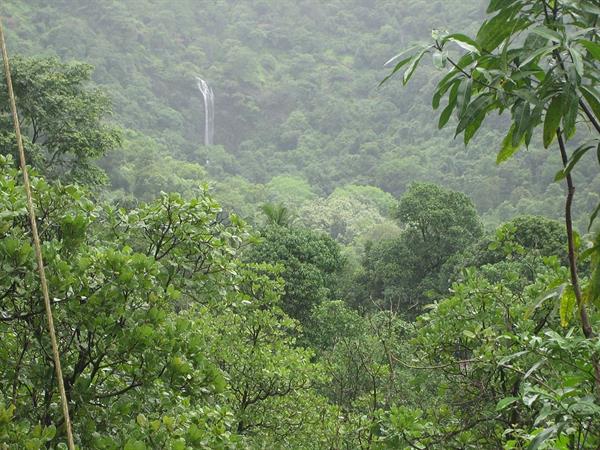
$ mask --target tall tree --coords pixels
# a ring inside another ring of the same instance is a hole
[[[397,216],[404,229],[398,238],[378,242],[366,247],[364,263],[364,270],[358,277],[359,284],[366,284],[369,297],[401,311],[413,318],[419,312],[422,305],[435,293],[440,294],[440,284],[438,279],[441,269],[448,259],[478,241],[484,231],[472,201],[462,193],[447,190],[432,184],[414,183],[400,200],[397,210]]]
[[[14,88],[29,162],[49,177],[67,179],[87,183],[97,183],[102,181],[103,173],[93,162],[120,145],[120,135],[116,127],[108,122],[111,111],[111,103],[108,96],[100,91],[89,87],[92,66],[82,63],[62,63],[56,58],[17,58],[11,61]],[[0,82],[0,154],[14,154],[14,135],[7,111],[8,106],[6,82],[3,78]]]
[[[402,80],[406,84],[425,55],[430,53],[436,66],[450,69],[438,83],[432,102],[434,108],[438,108],[443,97],[448,97],[448,104],[441,113],[438,127],[444,127],[455,112],[457,122],[455,135],[463,134],[465,144],[469,143],[487,117],[494,112],[509,112],[511,121],[497,156],[497,163],[505,162],[522,147],[530,145],[536,131],[541,128],[542,145],[547,148],[555,142],[563,169],[556,174],[556,181],[565,180],[567,191],[564,215],[567,238],[571,288],[577,303],[582,331],[589,340],[595,337],[588,311],[588,302],[595,301],[600,292],[596,289],[582,290],[577,262],[579,250],[573,224],[572,206],[575,192],[572,171],[586,153],[600,145],[600,32],[597,26],[600,10],[596,3],[585,1],[491,0],[487,12],[493,16],[482,24],[474,38],[458,33],[448,34],[437,31],[433,33],[433,43],[420,48],[417,53],[399,60],[387,79],[405,67]],[[597,394],[600,398],[600,363],[595,356],[593,363],[595,372]],[[590,226],[600,211],[599,204],[590,218]],[[568,144],[583,142],[572,150]],[[584,126],[577,128],[578,119]],[[593,279],[600,277],[596,272]]]
[[[282,269],[281,276],[285,282],[285,292],[282,298],[282,307],[288,314],[304,323],[309,319],[312,309],[324,300],[333,299],[336,291],[336,275],[341,269],[343,265],[343,258],[338,244],[327,235],[300,228],[290,228],[273,225],[263,230],[261,242],[250,250],[247,257],[252,261],[279,265]]]

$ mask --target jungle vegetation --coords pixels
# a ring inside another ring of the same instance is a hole
[[[390,1],[213,1],[5,1],[0,8],[11,55],[10,65],[27,156],[75,443],[81,449],[593,449],[600,447],[600,170],[600,8],[594,0]],[[65,425],[60,404],[9,105],[6,78],[0,80],[0,449],[66,449]],[[194,77],[206,78],[215,91],[215,145],[203,146],[204,110]]]

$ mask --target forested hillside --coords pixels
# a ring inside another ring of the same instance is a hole
[[[0,450],[193,450],[197,449],[402,450],[583,450],[600,449],[600,7],[595,0],[479,0],[475,1],[305,0],[85,0],[10,0],[0,4],[3,71],[0,92]],[[215,92],[215,142],[204,142],[208,87]]]
[[[297,179],[270,182],[275,176],[293,176],[307,182],[314,197],[328,197],[336,187],[352,184],[376,186],[398,197],[412,181],[435,182],[470,195],[487,224],[495,225],[520,213],[560,216],[561,189],[551,182],[558,167],[537,142],[517,159],[495,168],[487,148],[500,146],[501,136],[490,127],[466,151],[461,141],[452,139],[452,133],[437,133],[428,100],[440,72],[431,66],[419,73],[408,91],[393,83],[377,88],[387,69],[382,65],[401,49],[429,38],[432,29],[473,30],[484,13],[483,1],[390,1],[364,2],[359,0],[252,2],[89,1],[9,2],[4,6],[15,50],[22,55],[58,55],[64,60],[81,60],[94,66],[93,78],[114,101],[115,120],[127,129],[123,149],[109,155],[103,163],[115,188],[149,199],[162,190],[189,190],[196,177],[209,175],[217,189],[228,191],[217,197],[248,217],[254,209],[246,205],[279,200]],[[197,74],[209,81],[216,95],[216,146],[203,147],[203,102],[195,83]],[[578,213],[589,212],[598,200],[600,178],[582,169],[587,191],[576,198]],[[169,175],[159,174],[161,167],[170,167]],[[292,199],[299,207],[305,198]]]

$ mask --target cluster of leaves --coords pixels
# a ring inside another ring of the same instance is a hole
[[[445,265],[449,259],[474,243],[482,236],[483,230],[479,217],[470,199],[463,194],[443,189],[436,185],[415,183],[399,201],[396,214],[404,230],[392,239],[383,239],[367,247],[363,261],[361,273],[357,275],[364,294],[379,304],[407,312],[411,317],[420,312],[420,308],[433,293],[445,293],[448,280],[443,279]]]
[[[339,245],[327,235],[314,232],[308,229],[270,225],[262,231],[262,242],[252,248],[247,256],[250,261],[263,262],[282,265],[281,277],[285,280],[285,292],[282,298],[282,307],[289,314],[303,323],[307,322],[313,308],[324,301],[335,298],[337,277],[343,266],[343,258],[340,252]]]
[[[567,142],[575,137],[578,117],[597,133],[600,133],[600,94],[598,90],[598,75],[600,56],[600,35],[596,26],[599,7],[591,2],[553,2],[520,0],[508,2],[490,2],[487,12],[494,15],[480,27],[474,39],[462,34],[449,34],[437,31],[433,33],[434,44],[423,47],[420,51],[397,62],[390,76],[404,68],[403,83],[408,83],[423,56],[431,52],[434,64],[441,69],[450,65],[450,69],[438,83],[431,103],[436,110],[445,96],[449,99],[447,105],[441,112],[437,127],[444,128],[454,113],[456,120],[455,137],[462,133],[465,145],[469,143],[492,112],[510,112],[511,124],[496,157],[498,163],[504,162],[513,156],[523,145],[530,147],[536,127],[543,126],[542,143],[545,149],[556,139]],[[555,175],[555,181],[560,181],[570,175],[577,163],[592,149],[598,149],[598,160],[600,164],[600,144],[599,139],[584,134],[580,139],[593,138],[583,142],[569,155],[562,149],[563,168]],[[600,203],[592,215],[592,222],[600,209]],[[467,52],[456,55],[454,47]]]
[[[87,84],[91,79],[92,65],[80,63],[63,64],[56,58],[34,58],[24,59],[16,57],[11,60],[14,93],[18,99],[18,111],[25,140],[25,145],[31,163],[49,177],[89,183],[101,183],[106,177],[94,163],[97,159],[120,145],[120,134],[115,126],[104,122],[111,111],[111,103],[107,95],[96,89],[88,89]],[[17,154],[5,78],[0,83],[0,155]]]
[[[187,448],[235,448],[250,445],[283,445],[311,437],[310,426],[320,421],[305,414],[315,410],[297,409],[298,404],[323,404],[322,414],[328,417],[329,411],[311,384],[320,377],[308,351],[296,346],[290,330],[298,326],[277,307],[281,290],[273,267],[244,264],[236,254],[250,239],[244,223],[234,216],[219,218],[220,208],[206,193],[186,202],[177,194],[164,195],[154,202],[130,211],[92,204],[81,187],[49,183],[34,175],[33,186],[63,367],[64,381],[79,446],[102,449]],[[0,377],[3,405],[1,443],[13,449],[26,442],[29,449],[62,442],[62,422],[48,340],[27,223],[24,192],[10,158],[2,157],[0,239],[0,333],[3,344]]]
[[[427,333],[421,343],[423,355],[454,384],[463,384],[458,390],[450,389],[448,402],[454,405],[451,428],[457,429],[441,435],[457,439],[456,446],[482,439],[477,445],[485,447],[521,448],[593,448],[597,445],[598,399],[600,395],[600,367],[598,363],[598,339],[594,331],[598,324],[596,260],[599,248],[593,245],[583,253],[579,237],[573,227],[574,170],[588,151],[600,146],[600,110],[597,89],[600,56],[600,37],[596,26],[600,9],[590,2],[513,0],[507,2],[491,0],[487,11],[494,16],[482,24],[475,39],[465,35],[433,32],[434,43],[398,62],[391,75],[405,67],[403,82],[408,82],[425,53],[433,53],[434,65],[451,68],[437,85],[432,104],[437,109],[443,97],[448,96],[448,106],[441,113],[439,127],[445,126],[454,112],[458,122],[454,135],[463,134],[466,145],[479,129],[489,113],[509,111],[512,119],[496,159],[498,164],[512,157],[524,143],[528,147],[538,128],[542,128],[543,147],[548,148],[556,138],[562,169],[554,176],[556,181],[566,180],[565,221],[568,271],[559,267],[556,256],[561,256],[552,245],[540,245],[539,238],[531,239],[531,231],[540,236],[553,237],[550,227],[538,229],[530,225],[524,234],[519,228],[528,222],[507,224],[498,231],[497,240],[488,246],[492,252],[503,252],[511,259],[483,265],[476,272],[466,271],[465,281],[451,288],[454,295],[436,305],[431,312],[418,318]],[[422,447],[437,442],[435,437],[444,426],[428,427],[432,421],[408,436],[401,430],[394,437],[410,444],[413,438]],[[583,276],[578,260],[593,254],[590,280]],[[467,53],[455,58],[448,49],[454,43]],[[555,257],[541,257],[544,267],[539,265],[540,254],[549,250],[558,253]],[[588,138],[589,140],[570,151],[568,144]],[[600,210],[600,204],[590,216],[589,229]],[[496,410],[487,410],[497,396]],[[472,402],[471,391],[483,402]],[[574,324],[581,331],[563,330]],[[531,246],[535,252],[529,254],[524,245]],[[586,127],[576,128],[578,118]],[[499,427],[498,422],[506,415],[505,424]]]
[[[537,241],[536,226],[525,228],[526,220],[520,219],[499,228],[495,237],[485,237],[473,248],[487,248],[488,256],[464,269],[447,294],[426,309],[413,323],[402,321],[401,314],[385,309],[360,314],[343,302],[324,302],[314,310],[307,334],[331,380],[323,389],[329,399],[340,408],[339,437],[349,448],[440,448],[594,448],[600,443],[597,428],[600,418],[594,387],[593,356],[598,350],[598,341],[587,339],[577,331],[577,308],[567,289],[569,273],[556,256],[543,255],[557,243],[550,243],[546,248],[524,247],[520,243],[523,234],[528,236],[527,243]],[[593,314],[595,324],[599,315],[594,307]]]

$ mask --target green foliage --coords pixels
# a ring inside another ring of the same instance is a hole
[[[56,58],[13,58],[11,62],[14,92],[18,100],[18,110],[27,152],[31,163],[45,174],[53,178],[61,178],[89,183],[101,182],[103,174],[92,162],[120,145],[120,136],[115,126],[105,122],[111,111],[111,102],[105,94],[87,86],[93,69],[90,65],[81,63],[63,64]],[[3,77],[0,86],[1,119],[0,124],[0,154],[16,154],[15,138],[10,114],[6,83]]]
[[[400,200],[397,213],[397,217],[402,224],[406,225],[411,236],[415,237],[420,236],[422,245],[433,244],[440,247],[442,239],[453,240],[440,249],[436,249],[440,253],[451,254],[464,247],[466,243],[480,237],[483,232],[482,225],[472,202],[467,196],[461,193],[445,190],[436,185],[414,183]]]
[[[554,177],[559,180],[567,176],[587,151],[596,147],[600,130],[600,117],[596,114],[599,101],[597,92],[598,78],[597,50],[600,37],[595,26],[598,11],[586,3],[551,3],[521,0],[503,4],[492,3],[487,12],[494,16],[483,23],[474,39],[461,34],[450,34],[434,31],[432,44],[420,48],[418,52],[408,58],[403,80],[405,85],[426,52],[441,56],[441,67],[449,66],[449,70],[438,83],[433,96],[433,107],[437,110],[443,97],[448,97],[448,105],[441,114],[439,128],[445,126],[454,111],[457,121],[455,136],[463,134],[465,145],[473,138],[484,121],[494,112],[509,112],[511,117],[510,126],[497,156],[498,163],[508,160],[523,146],[530,147],[536,128],[542,128],[542,144],[547,149],[557,136],[566,142],[575,137],[577,117],[581,118],[588,126],[580,138],[591,138],[591,145],[583,144],[569,155],[561,147],[561,157],[565,168]],[[457,44],[462,51],[457,54],[453,44]],[[400,62],[392,74],[403,66]]]
[[[265,186],[269,197],[273,201],[283,203],[296,208],[306,201],[314,200],[316,196],[310,184],[303,178],[296,176],[279,175],[272,178]]]
[[[367,200],[362,200],[353,195],[343,195],[340,191],[336,191],[325,199],[320,199],[310,202],[306,202],[299,212],[300,222],[308,228],[326,233],[342,244],[355,244],[372,232],[375,227],[386,223],[390,224],[392,221],[383,217],[375,206]]]
[[[343,265],[343,261],[338,244],[328,236],[305,229],[283,227],[275,225],[263,229],[261,243],[252,248],[246,257],[250,260],[257,262],[265,262],[282,266],[281,276],[285,282],[285,292],[282,298],[282,308],[292,317],[306,324],[311,313],[311,309],[325,300],[334,298],[336,290],[336,277]]]
[[[333,197],[348,198],[352,198],[357,200],[366,205],[376,207],[382,216],[390,216],[396,205],[396,200],[392,195],[374,186],[356,185],[344,185],[346,186],[336,188],[332,194]]]
[[[566,234],[563,225],[556,221],[538,216],[520,216],[500,226],[492,233],[484,236],[470,247],[448,259],[440,274],[440,280],[456,281],[461,278],[461,272],[468,267],[479,267],[496,264],[508,260],[514,265],[519,265],[524,279],[531,281],[536,272],[532,268],[532,260],[541,257],[557,256],[563,264],[567,264],[567,251]],[[488,276],[497,277],[503,277],[502,271],[496,274],[488,272]]]
[[[260,287],[261,278],[249,271],[247,281],[240,286],[241,292],[231,306],[236,314],[219,314],[201,322],[203,329],[198,330],[211,357],[227,375],[230,403],[235,415],[237,432],[248,437],[256,448],[275,446],[281,448],[321,448],[325,445],[326,433],[313,426],[321,417],[327,418],[330,408],[324,398],[315,392],[314,386],[323,380],[323,374],[311,361],[312,351],[297,347],[292,335],[298,332],[298,324],[284,315],[279,306],[279,290],[270,290],[269,267],[264,265],[254,269],[267,271],[262,275],[265,288]]]
[[[551,154],[533,146],[502,167],[491,167],[490,145],[498,146],[504,137],[494,130],[479,131],[471,140],[472,151],[467,154],[449,131],[436,135],[429,108],[421,99],[432,97],[439,70],[435,67],[425,67],[426,55],[411,77],[412,89],[404,90],[390,82],[376,89],[387,70],[382,66],[402,43],[428,39],[431,29],[449,28],[462,30],[445,41],[448,53],[433,51],[433,63],[447,67],[455,49],[462,52],[476,46],[463,35],[476,32],[474,25],[483,18],[484,2],[418,0],[399,8],[391,1],[338,0],[301,4],[288,0],[275,4],[252,0],[242,3],[220,1],[199,7],[190,0],[177,2],[138,0],[81,4],[73,0],[56,1],[42,6],[36,0],[3,3],[9,50],[25,55],[57,55],[66,61],[79,60],[94,65],[93,81],[109,94],[114,105],[115,120],[145,139],[125,134],[124,150],[115,151],[102,164],[115,188],[149,201],[162,191],[195,189],[197,182],[177,172],[195,173],[166,159],[201,165],[215,183],[227,185],[214,194],[228,208],[232,206],[245,218],[252,218],[261,203],[282,202],[295,212],[309,196],[279,195],[278,189],[262,196],[263,185],[273,178],[286,173],[307,181],[310,192],[325,197],[344,185],[374,186],[399,197],[412,181],[433,182],[470,195],[486,223],[495,226],[521,213],[560,218],[559,191],[552,189],[552,179],[561,167]],[[216,146],[202,147],[203,123],[202,100],[194,82],[199,74],[214,88],[216,99]],[[600,180],[592,165],[577,165],[574,175],[587,179],[575,201],[579,217],[599,202]],[[591,41],[583,36],[574,40],[584,59]],[[500,17],[488,29],[493,31],[509,19]],[[467,94],[466,83],[460,89],[464,103]],[[593,88],[588,95],[583,85],[581,93],[595,99]],[[199,168],[195,177],[208,181]],[[576,221],[582,231],[588,220]],[[450,108],[446,118],[454,124]],[[131,152],[130,138],[137,148]]]
[[[281,203],[277,204],[267,203],[261,206],[261,210],[265,217],[267,225],[272,226],[272,225],[281,226],[288,226],[290,223],[290,214],[288,209]]]
[[[466,272],[464,281],[453,285],[451,296],[437,303],[418,319],[418,326],[410,343],[412,351],[403,356],[416,379],[423,378],[426,370],[437,380],[435,394],[426,403],[421,401],[409,407],[392,408],[382,422],[383,442],[389,447],[404,448],[418,442],[422,447],[445,448],[468,444],[480,448],[523,448],[544,441],[547,448],[561,448],[565,441],[575,448],[594,447],[597,439],[591,428],[598,419],[598,408],[593,396],[593,376],[588,372],[593,344],[582,337],[575,337],[573,329],[563,329],[560,322],[562,315],[558,310],[559,297],[547,293],[548,286],[564,283],[568,273],[552,259],[537,258],[536,262],[536,278],[532,283],[524,278],[516,264],[495,264],[504,276],[497,282],[488,281],[486,273],[492,270],[490,266]],[[522,278],[526,287],[519,283],[508,284],[505,280]]]
[[[564,226],[534,214],[563,215],[562,189],[551,180],[585,180],[586,188],[575,198],[578,221],[600,201],[594,141],[583,138],[599,118],[597,7],[589,2],[490,1],[490,18],[469,38],[479,11],[463,2],[412,2],[399,9],[394,2],[351,0],[324,2],[218,2],[198,8],[192,1],[82,2],[63,0],[42,6],[30,1],[6,4],[9,41],[26,53],[57,52],[94,63],[94,81],[107,88],[125,130],[122,150],[105,154],[119,143],[118,134],[104,120],[110,109],[106,97],[88,86],[90,66],[51,59],[15,59],[15,76],[33,171],[34,196],[77,444],[82,448],[117,449],[357,448],[361,449],[534,448],[579,449],[598,447],[597,336],[584,337],[575,326],[584,312],[597,330],[600,269],[597,237],[573,235],[575,251],[584,269],[580,279],[585,302],[577,305],[577,290],[569,283]],[[15,152],[7,115],[0,116],[0,253],[0,448],[64,448],[64,437],[19,172],[7,154]],[[425,37],[426,19],[458,26],[464,33],[433,32],[433,43],[393,57],[393,72],[419,84],[406,95],[390,82],[373,91],[382,74],[377,68],[398,42]],[[216,90],[217,146],[200,146],[201,104],[193,79],[201,73]],[[63,184],[67,180],[94,181],[93,159],[104,155],[99,164],[111,177],[112,189],[99,194],[112,203],[93,202],[85,187]],[[438,126],[452,125],[472,147],[464,151],[447,133],[432,137],[429,110],[416,100],[432,92],[434,109],[443,106]],[[480,128],[493,112],[510,112],[506,135]],[[563,167],[545,150],[559,134],[569,144]],[[416,69],[430,57],[443,78]],[[485,236],[475,205],[495,232]],[[258,237],[241,217],[264,225]],[[499,153],[486,152],[492,142],[502,143]]]
[[[462,34],[433,33],[433,44],[423,47],[398,65],[391,75],[408,63],[403,79],[405,85],[425,53],[433,52],[439,67],[449,64],[450,69],[438,83],[433,99],[433,107],[437,109],[443,96],[448,98],[448,105],[441,114],[439,128],[445,126],[454,111],[457,119],[455,135],[463,134],[465,144],[469,143],[490,113],[510,111],[511,121],[496,159],[498,163],[508,160],[524,145],[529,148],[536,130],[541,127],[543,147],[548,148],[557,138],[563,169],[555,175],[555,180],[567,179],[565,221],[567,230],[569,272],[559,267],[557,257],[540,258],[545,251],[556,252],[555,244],[536,241],[538,235],[560,242],[552,231],[523,220],[501,227],[488,250],[504,252],[506,260],[465,271],[463,283],[452,285],[452,296],[433,305],[431,311],[419,317],[421,329],[415,341],[428,356],[428,362],[445,371],[455,388],[449,390],[448,404],[456,403],[448,417],[450,423],[426,427],[418,439],[420,446],[435,444],[441,431],[457,422],[462,424],[460,430],[450,432],[451,439],[485,448],[585,448],[597,446],[597,433],[591,431],[598,421],[599,369],[597,357],[592,349],[598,343],[593,328],[597,321],[589,318],[587,305],[578,282],[577,254],[581,247],[580,238],[572,229],[573,170],[589,150],[596,147],[600,127],[595,110],[597,101],[595,92],[598,81],[597,44],[600,37],[595,26],[600,10],[587,2],[539,2],[524,0],[505,2],[492,0],[488,8],[493,17],[483,23],[474,40]],[[578,119],[588,127],[579,139],[592,138],[569,153],[568,143],[575,138]],[[495,409],[508,417],[504,425],[494,425],[499,416],[490,415],[491,397],[500,393]],[[575,309],[578,315],[581,335],[569,328]],[[449,44],[457,44],[462,50],[456,57]],[[468,402],[470,391],[481,401]],[[392,434],[393,439],[407,438],[406,434]],[[494,379],[499,372],[501,384]],[[596,254],[593,246],[587,253]]]
[[[300,440],[315,433],[308,429],[316,421],[306,419],[305,428],[297,427],[300,413],[295,404],[322,404],[323,415],[330,411],[311,384],[320,373],[310,361],[310,351],[295,347],[288,331],[297,326],[278,309],[280,289],[270,266],[244,265],[236,255],[249,237],[244,222],[232,215],[225,221],[219,218],[220,207],[204,192],[189,201],[174,193],[130,211],[92,204],[81,187],[48,183],[34,175],[33,184],[44,247],[44,254],[62,358],[64,376],[77,441],[82,447],[103,449],[134,448],[238,448],[248,445],[271,446]],[[23,191],[10,159],[2,158],[2,204],[0,252],[2,311],[0,330],[3,343],[0,377],[4,403],[15,405],[3,413],[8,424],[2,439],[10,446],[28,432],[34,449],[48,441],[52,447],[64,438],[59,427],[55,436],[48,431],[29,431],[38,424],[61,423],[51,360],[47,358],[47,338],[43,309],[39,308],[38,284],[29,236]],[[257,432],[253,424],[261,423],[270,431]]]
[[[447,260],[477,241],[482,236],[482,226],[472,203],[464,194],[445,190],[432,184],[413,184],[400,200],[397,211],[398,217],[405,228],[398,238],[378,242],[366,248],[363,272],[358,274],[357,283],[367,290],[366,296],[398,311],[401,310],[410,316],[414,316],[431,295],[443,293],[444,282],[440,285],[438,281],[439,274]]]

